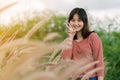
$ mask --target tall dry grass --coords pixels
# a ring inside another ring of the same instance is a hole
[[[51,51],[53,49],[49,47],[44,43],[36,42],[35,41],[31,41],[28,39],[31,35],[32,32],[33,34],[36,29],[36,28],[40,28],[38,27],[42,25],[43,24],[39,24],[42,23],[42,22],[39,23],[37,24],[25,35],[26,36],[15,40],[14,37],[16,36],[17,32],[13,33],[13,35],[5,42],[2,41],[2,39],[1,37],[0,54],[0,75],[2,79],[2,80],[8,80],[11,72],[12,74],[13,72],[17,67],[30,58],[33,58],[34,56],[43,55],[43,53],[46,53]],[[4,37],[4,36],[8,30],[4,32],[3,32],[1,36],[2,37]],[[42,21],[45,22],[46,22],[46,18],[45,20]],[[6,78],[5,76],[8,76],[7,79]]]
[[[9,39],[10,40],[6,40],[6,42],[2,42],[2,40],[1,39],[0,54],[0,78],[3,80],[49,80],[66,80],[70,78],[73,80],[77,77],[88,68],[96,63],[96,62],[90,64],[83,67],[80,67],[81,64],[79,64],[73,61],[60,61],[61,59],[60,55],[59,55],[55,57],[55,56],[60,49],[64,46],[64,43],[54,44],[49,44],[51,45],[44,43],[46,42],[38,42],[29,40],[29,37],[38,29],[49,19],[44,19],[46,20],[43,20],[37,24],[23,37],[18,39],[14,39],[15,35],[16,37],[17,32],[12,35]],[[88,78],[89,75],[100,69],[98,68],[87,74],[82,78]],[[50,40],[52,39],[54,34],[52,35],[48,35],[50,36],[44,39]],[[54,53],[49,56],[45,56],[45,55],[50,52],[52,52]],[[42,62],[43,59],[48,59],[48,61],[46,62]],[[2,35],[4,35],[6,34],[4,31]]]
[[[37,24],[30,30],[28,32],[25,36],[18,39],[15,39],[16,35],[18,34],[17,31],[12,35],[5,41],[2,40],[9,31],[9,29],[3,32],[0,36],[0,79],[3,80],[67,80],[69,79],[74,80],[83,72],[91,66],[99,62],[94,62],[82,67],[79,67],[83,64],[82,63],[73,61],[71,60],[65,61],[61,60],[60,54],[56,56],[56,55],[60,49],[62,49],[64,45],[64,41],[63,43],[55,44],[56,43],[52,44],[44,43],[48,40],[52,40],[56,35],[57,34],[52,34],[46,37],[43,42],[32,41],[29,39],[32,34],[50,19],[50,16],[49,18],[45,18]],[[98,68],[92,71],[91,71],[82,78],[82,80],[84,80],[90,76],[93,73],[101,69],[102,68]],[[48,57],[47,53],[51,52],[53,53],[49,56]],[[45,59],[47,61],[42,61]]]

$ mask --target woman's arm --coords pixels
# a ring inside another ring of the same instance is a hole
[[[73,38],[76,33],[76,30],[75,32],[69,23],[64,24],[66,25],[67,29],[67,33],[69,37],[65,39],[63,43],[63,47],[62,51],[61,56],[64,60],[69,59],[71,59],[72,55],[72,50]]]
[[[73,38],[71,37],[69,37],[65,39],[63,43],[63,48],[61,54],[62,59],[66,60],[71,59],[72,55],[72,44]]]
[[[102,43],[99,37],[96,33],[92,33],[90,39],[91,37],[91,45],[93,53],[93,56],[94,60],[99,61],[98,65],[97,63],[96,66],[97,67],[102,67],[102,70],[101,70],[97,72],[98,80],[103,80],[104,78],[104,65],[103,54],[103,50]]]

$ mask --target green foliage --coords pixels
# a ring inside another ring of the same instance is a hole
[[[119,48],[120,44],[120,34],[119,36],[120,32],[105,32],[103,29],[98,32],[99,33],[103,43],[104,50],[104,54],[106,65],[106,71],[105,80],[120,80],[120,52]]]
[[[61,41],[66,38],[67,35],[66,35],[66,33],[65,33],[65,26],[64,23],[66,19],[66,17],[60,15],[55,15],[51,17],[51,19],[48,22],[46,22],[46,24],[43,25],[40,29],[35,32],[34,36],[32,36],[33,39],[43,40],[43,39],[48,34],[53,32],[58,32],[61,36],[59,36],[56,38],[57,41]],[[61,37],[62,36],[62,37]]]

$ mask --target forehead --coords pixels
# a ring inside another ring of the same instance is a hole
[[[80,19],[80,18],[78,14],[74,14],[73,17],[73,19]]]

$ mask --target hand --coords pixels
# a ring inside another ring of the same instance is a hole
[[[73,38],[76,33],[76,31],[71,27],[70,23],[65,23],[65,24],[67,28],[67,32],[68,36]]]
[[[64,47],[65,49],[70,48],[72,48],[72,43],[73,39],[70,37],[69,37],[65,39],[64,42]]]
[[[98,80],[104,80],[104,78],[102,77],[98,77]]]

